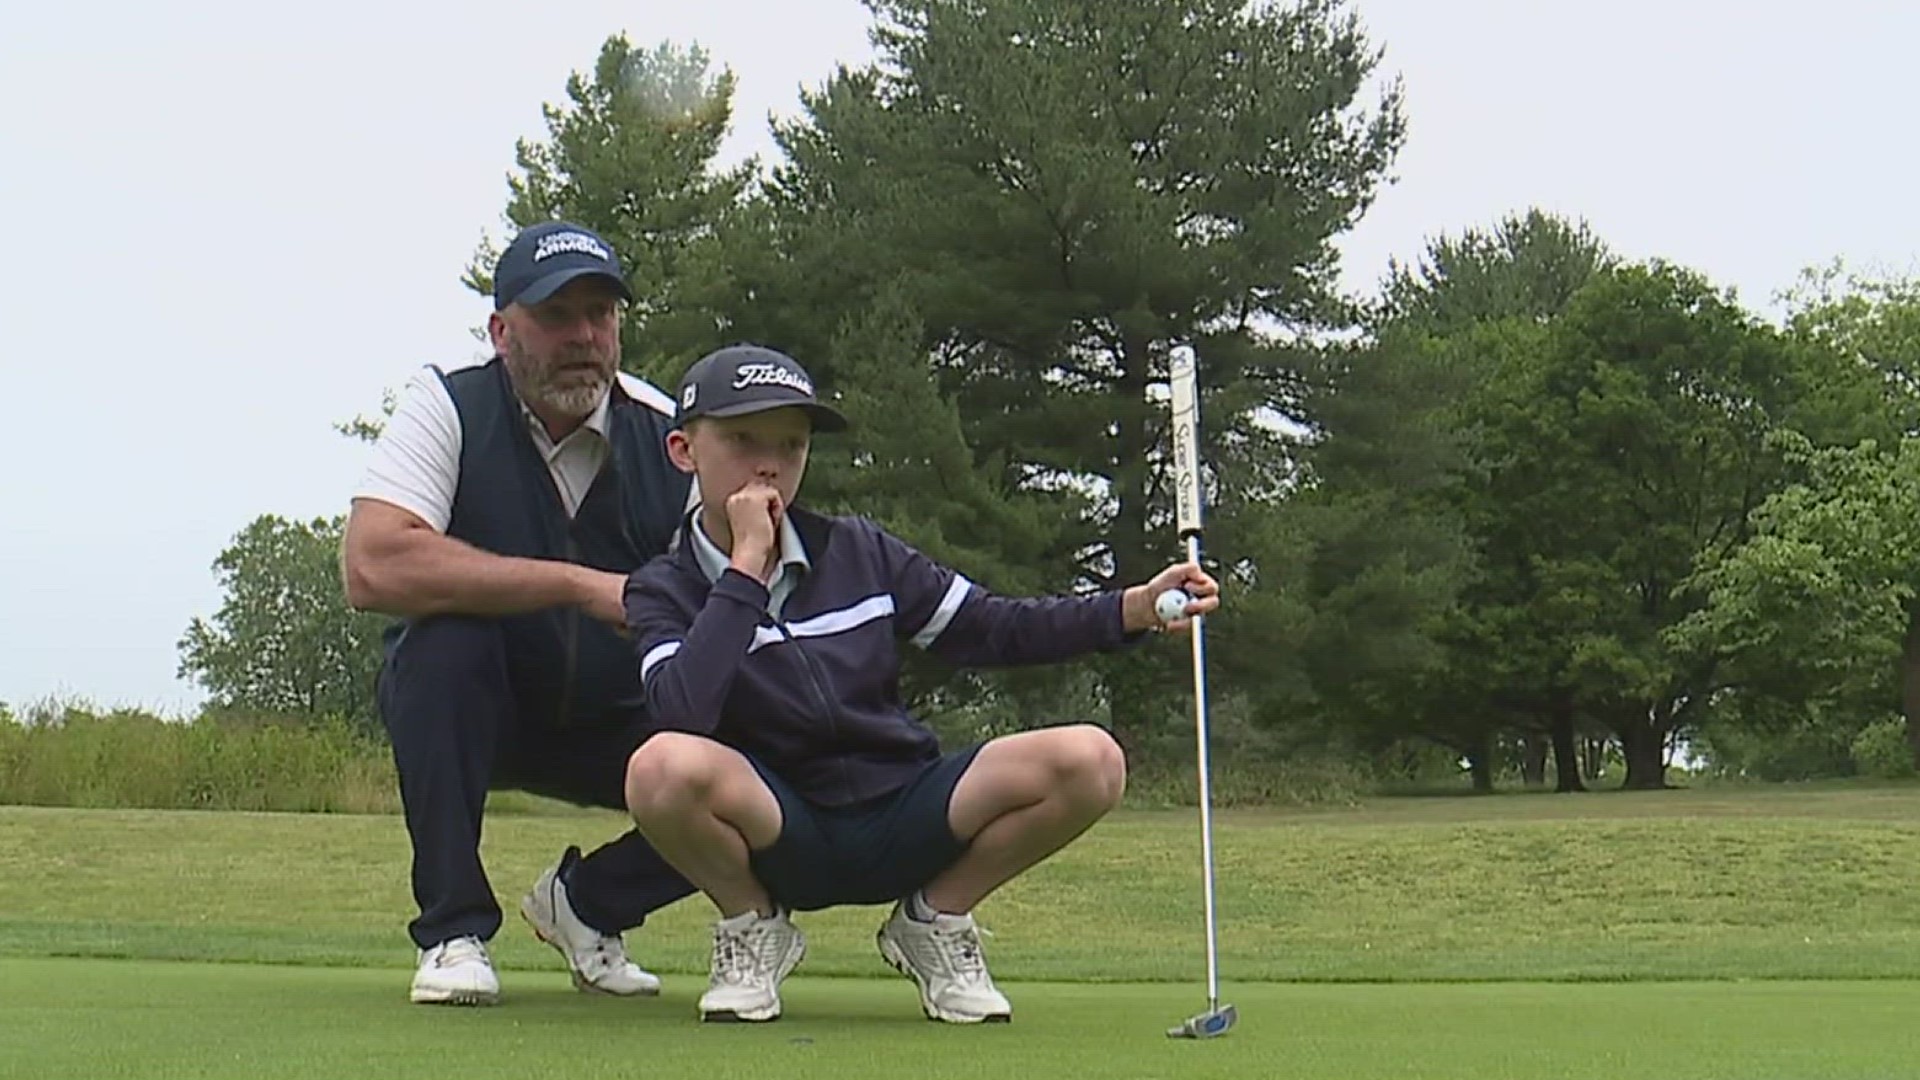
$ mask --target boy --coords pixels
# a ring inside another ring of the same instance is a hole
[[[702,1020],[769,1021],[780,1016],[779,984],[804,955],[804,939],[788,912],[840,905],[896,902],[876,939],[884,959],[916,982],[927,1017],[957,1023],[1010,1020],[1011,1007],[987,973],[971,911],[990,892],[1066,845],[1118,804],[1126,780],[1123,754],[1104,729],[1086,724],[1027,731],[943,756],[931,731],[904,711],[898,695],[899,645],[907,641],[961,665],[1038,664],[1114,647],[1160,624],[1152,602],[1164,589],[1183,588],[1194,598],[1170,629],[1218,606],[1217,584],[1192,564],[1173,565],[1145,585],[1086,597],[999,598],[934,563],[866,519],[821,516],[794,506],[813,432],[844,430],[844,418],[817,400],[807,373],[790,356],[755,346],[731,346],[700,359],[683,377],[667,452],[677,468],[693,474],[700,497],[677,551],[655,559],[630,578],[625,597],[649,713],[658,729],[629,759],[627,801],[639,831],[718,908],[709,988],[698,1004]]]

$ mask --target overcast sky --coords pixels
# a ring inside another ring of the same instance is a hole
[[[704,45],[740,79],[729,159],[771,152],[766,116],[796,111],[798,90],[869,56],[866,11],[854,0],[582,1],[550,5],[348,1],[295,7],[225,0],[93,3],[15,5],[0,39],[0,198],[7,219],[0,261],[0,363],[8,392],[0,534],[0,700],[20,705],[57,693],[180,713],[199,695],[175,678],[176,643],[187,621],[218,606],[210,563],[235,532],[261,512],[308,518],[343,511],[366,450],[331,431],[331,423],[371,410],[420,363],[471,361],[487,305],[457,282],[482,235],[499,233],[514,140],[543,132],[540,110],[611,34]],[[1362,0],[1357,8],[1407,90],[1411,132],[1392,186],[1343,246],[1349,287],[1370,288],[1393,256],[1412,257],[1428,236],[1483,224],[1530,204],[1585,218],[1620,251],[1690,264],[1764,309],[1803,267],[1841,256],[1856,264],[1913,273],[1920,248],[1912,47],[1920,38],[1920,6],[1903,0],[1831,0],[1815,5],[1718,0],[1616,0],[1612,4],[1483,0]]]

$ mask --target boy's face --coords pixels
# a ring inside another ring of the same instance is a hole
[[[728,498],[752,482],[761,482],[776,488],[785,507],[793,503],[805,472],[810,445],[811,419],[800,408],[780,408],[738,417],[705,417],[690,421],[685,428],[671,432],[667,440],[669,456],[678,469],[694,475],[703,504],[723,511]]]

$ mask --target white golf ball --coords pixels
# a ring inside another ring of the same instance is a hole
[[[1184,618],[1187,605],[1191,602],[1192,597],[1182,589],[1175,588],[1162,591],[1155,600],[1155,609],[1157,617],[1165,624]]]

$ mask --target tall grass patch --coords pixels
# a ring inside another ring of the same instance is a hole
[[[373,736],[342,721],[282,718],[213,713],[175,721],[136,710],[97,711],[77,703],[49,703],[29,708],[17,716],[0,716],[0,803],[72,807],[377,813],[397,810],[398,799],[387,749]]]

